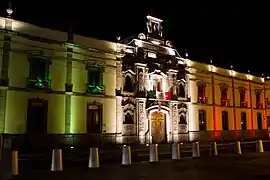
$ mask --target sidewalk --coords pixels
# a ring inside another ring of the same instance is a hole
[[[247,180],[266,179],[270,179],[270,152],[263,153],[252,153],[240,156],[230,155],[225,155],[214,157],[208,157],[196,159],[188,158],[182,158],[180,161],[164,160],[156,164],[151,164],[147,162],[135,163],[129,166],[113,165],[106,165],[96,169],[88,169],[86,165],[84,168],[73,166],[75,167],[64,167],[64,172],[53,173],[45,171],[21,172],[19,176],[15,179],[32,180],[43,180],[44,179],[57,180],[61,179],[70,180],[76,179],[77,180],[92,179],[121,180],[171,180],[178,179],[185,180],[210,179],[229,180],[243,179]]]

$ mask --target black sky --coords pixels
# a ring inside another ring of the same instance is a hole
[[[170,5],[161,4],[156,6],[136,3],[132,1],[124,1],[120,4],[108,4],[104,1],[101,1],[100,5],[92,4],[93,1],[76,3],[72,2],[58,3],[51,1],[34,1],[30,2],[24,1],[12,1],[12,5],[14,10],[15,19],[46,27],[67,31],[69,24],[72,24],[76,33],[83,35],[112,41],[116,41],[117,36],[125,37],[130,35],[137,34],[145,30],[145,16],[152,10],[153,14],[159,18],[163,19],[164,35],[165,39],[171,40],[176,49],[183,55],[184,49],[187,49],[191,59],[208,63],[211,58],[216,65],[228,68],[232,63],[237,71],[246,72],[249,68],[253,74],[261,75],[261,73],[270,74],[270,70],[267,65],[269,60],[268,51],[270,36],[270,8],[258,8],[245,6],[246,8],[231,7],[231,8],[208,6],[181,6],[181,2]],[[5,17],[5,12],[8,2],[7,0],[0,1],[0,15]]]

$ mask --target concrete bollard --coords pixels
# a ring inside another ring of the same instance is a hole
[[[122,165],[130,165],[131,163],[131,147],[126,145],[123,145],[122,152]]]
[[[88,167],[91,168],[99,168],[99,153],[98,148],[93,147],[91,148],[90,149],[89,159],[89,163]]]
[[[212,142],[210,146],[210,156],[217,156],[218,155],[217,148],[217,143],[216,142]]]
[[[193,158],[197,158],[200,157],[200,151],[199,146],[199,142],[195,142],[193,143],[192,144],[192,156]]]
[[[180,144],[178,143],[173,143],[172,146],[172,160],[179,160],[180,158]]]
[[[53,149],[52,152],[52,160],[51,167],[51,171],[61,171],[63,170],[62,155],[62,149]]]
[[[17,176],[19,174],[18,167],[18,151],[12,151],[12,176]]]
[[[242,153],[241,149],[241,145],[240,141],[237,141],[236,144],[236,153],[239,155],[243,154]]]
[[[257,142],[256,146],[257,152],[261,152],[259,153],[264,152],[264,149],[262,140],[257,140]]]
[[[150,152],[149,161],[151,163],[158,162],[158,144],[151,144],[150,147],[150,151],[149,154]]]

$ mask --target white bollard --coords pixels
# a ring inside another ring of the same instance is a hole
[[[122,152],[122,165],[130,165],[131,163],[131,147],[126,145],[123,145]]]
[[[264,152],[264,149],[262,140],[257,140],[257,142],[256,146],[257,152],[261,152],[259,153]]]
[[[192,156],[193,158],[197,158],[200,157],[200,151],[199,146],[199,142],[195,142],[193,143],[192,144]]]
[[[150,152],[149,161],[151,163],[158,162],[158,144],[151,144],[150,147],[150,151],[149,154]]]
[[[178,143],[173,143],[172,146],[172,160],[179,160],[180,158],[180,144]]]
[[[51,167],[51,171],[61,171],[63,170],[62,155],[62,149],[53,149],[52,152],[52,160]]]
[[[18,151],[12,151],[12,176],[17,176],[19,174],[18,167]]]
[[[90,148],[89,160],[89,164],[88,167],[91,168],[99,168],[99,153],[98,148],[92,147],[94,148]]]
[[[241,149],[241,145],[240,141],[237,141],[236,144],[236,153],[239,155],[243,154],[242,153]]]
[[[213,156],[211,155],[216,156],[218,155],[217,148],[217,143],[216,142],[212,142],[211,145],[210,149],[211,148],[210,156]]]

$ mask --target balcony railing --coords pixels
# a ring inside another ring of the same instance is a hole
[[[147,97],[150,99],[156,99],[156,91],[152,90],[151,90],[147,92]]]
[[[247,101],[241,101],[240,103],[240,107],[247,108],[248,104]]]
[[[51,89],[51,80],[49,80],[35,79],[27,78],[27,88],[40,89]]]
[[[204,104],[208,104],[208,98],[204,96],[205,97],[200,96],[199,98],[198,96],[198,103]]]
[[[226,97],[227,98],[221,98],[221,105],[224,106],[229,106],[230,104],[230,99]]]
[[[262,102],[258,102],[257,104],[256,102],[256,108],[261,109],[263,109],[263,103]]]
[[[87,93],[92,94],[104,94],[105,92],[105,85],[94,86],[92,85],[87,85],[87,91],[86,89]]]

